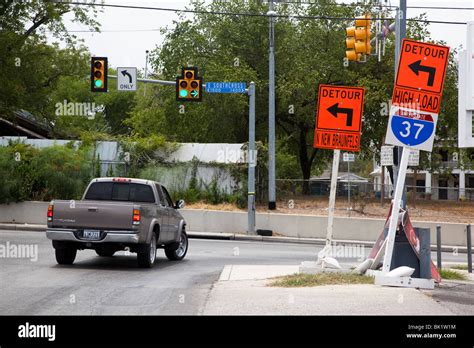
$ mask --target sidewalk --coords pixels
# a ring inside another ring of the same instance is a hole
[[[350,285],[333,285],[299,288],[279,288],[266,286],[271,281],[267,278],[297,273],[298,266],[228,265],[224,269],[218,282],[215,283],[201,314],[206,315],[347,315],[451,315],[455,313],[418,290],[409,288],[384,287],[366,284]]]

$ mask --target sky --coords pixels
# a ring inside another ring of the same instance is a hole
[[[163,41],[163,37],[157,29],[165,27],[172,28],[174,20],[178,20],[178,16],[173,12],[111,8],[105,8],[98,16],[97,20],[102,24],[101,33],[74,33],[82,39],[93,55],[109,57],[109,65],[116,67],[137,67],[144,70],[146,58],[146,50],[152,50]],[[429,28],[433,39],[446,41],[449,47],[466,46],[466,25],[430,24]],[[416,9],[408,8],[407,18],[414,17],[426,11],[428,20],[456,21],[463,22],[474,21],[474,10],[446,10]],[[189,4],[189,0],[176,0],[172,1],[160,0],[104,0],[108,4],[114,4],[183,9]],[[467,0],[434,1],[428,0],[420,1],[407,0],[408,6],[463,7],[474,7],[474,1]],[[66,15],[64,19],[68,30],[87,30],[88,28],[71,22],[72,16]],[[397,0],[381,0],[384,4],[396,6],[400,2]],[[338,2],[352,2],[345,0],[339,0]],[[276,45],[278,45],[278,37],[276,37]],[[129,32],[123,30],[138,30]]]

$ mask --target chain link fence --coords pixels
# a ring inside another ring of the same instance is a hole
[[[292,199],[305,196],[309,198],[329,198],[330,188],[330,180],[312,180],[290,179],[277,179],[277,197],[282,200]],[[428,201],[432,200],[445,201],[470,201],[474,202],[474,188],[466,188],[460,191],[458,187],[432,187],[406,185],[407,200],[412,201]],[[393,189],[393,185],[389,184],[375,184],[371,182],[359,181],[337,181],[336,198],[362,197],[371,201],[375,201],[384,199],[388,200],[392,198]]]

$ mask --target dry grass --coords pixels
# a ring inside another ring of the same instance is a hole
[[[327,285],[336,285],[359,284],[373,284],[374,281],[372,277],[365,276],[352,273],[324,272],[325,273],[313,274],[295,274],[287,276],[275,278],[268,286],[275,287],[309,287]]]
[[[434,201],[416,201],[415,204],[409,200],[408,207],[411,219],[415,221],[453,222],[462,223],[474,223],[474,202]],[[273,211],[269,211],[266,205],[257,205],[257,212],[264,212],[290,214],[301,214],[327,216],[328,199],[324,198],[304,197],[299,196],[292,198],[292,206],[288,200],[277,202],[277,209]],[[390,205],[388,201],[382,206],[381,202],[372,200],[367,203],[363,213],[353,210],[349,213],[347,200],[343,199],[337,199],[335,216],[378,218],[386,218],[389,210]],[[204,203],[197,203],[187,206],[192,209],[204,209],[228,211],[246,211],[246,209],[239,209],[235,205],[226,203],[226,204],[213,205]]]

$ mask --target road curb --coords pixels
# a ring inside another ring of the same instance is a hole
[[[193,231],[187,231],[188,235],[190,239],[226,240],[247,241],[273,242],[280,243],[308,244],[319,245],[325,245],[325,239],[309,238],[302,238],[278,236],[272,236],[272,237],[256,235],[247,235],[235,233],[202,232]],[[0,223],[0,230],[13,230],[33,232],[45,232],[47,228],[47,225],[31,224],[22,224]],[[333,240],[333,243],[341,245],[359,245],[370,248],[375,244],[374,242],[351,240]],[[454,252],[456,249],[458,253],[467,253],[467,247],[442,246],[442,252]],[[436,245],[432,245],[431,250],[436,252]]]
[[[213,233],[199,232],[187,231],[188,237],[191,239],[198,239],[229,240],[233,240],[235,239],[234,234],[230,233]]]
[[[36,231],[39,232],[45,232],[47,227],[46,225],[32,224],[18,224],[4,223],[0,223],[0,230],[18,230],[32,232]]]

